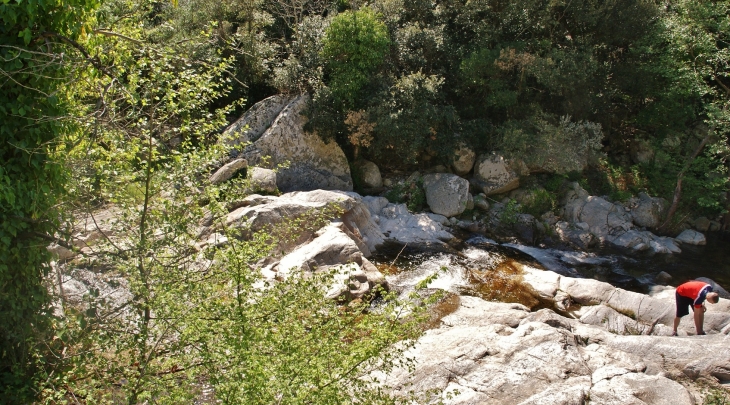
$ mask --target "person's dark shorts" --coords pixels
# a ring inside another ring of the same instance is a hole
[[[676,305],[676,317],[681,317],[685,316],[689,314],[689,308],[693,305],[694,301],[692,298],[685,297],[680,295],[675,291]]]

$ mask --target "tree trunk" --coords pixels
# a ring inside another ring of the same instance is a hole
[[[684,166],[677,176],[677,182],[672,200],[672,203],[669,209],[665,220],[658,229],[663,231],[671,221],[677,210],[681,196],[682,184],[685,173],[690,167],[692,163],[709,141],[713,133],[709,132],[708,133],[688,159]]]

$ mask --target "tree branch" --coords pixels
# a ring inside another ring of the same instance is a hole
[[[57,38],[79,51],[83,56],[90,64],[110,78],[116,78],[101,62],[98,56],[92,57],[84,47],[77,42],[71,39],[59,34],[52,32],[42,32],[41,37],[45,38],[52,37]]]

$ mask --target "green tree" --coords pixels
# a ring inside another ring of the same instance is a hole
[[[370,81],[373,75],[381,65],[389,49],[390,42],[385,24],[381,22],[373,10],[367,6],[355,11],[347,11],[334,17],[324,36],[322,54],[326,61],[326,67],[329,72],[329,80],[324,80],[329,85],[336,100],[346,109],[356,109],[362,102],[363,95],[362,90]]]
[[[49,253],[45,250],[58,225],[57,197],[64,187],[65,178],[63,168],[52,158],[60,138],[74,126],[63,119],[69,106],[63,91],[70,67],[63,58],[66,53],[73,53],[76,40],[82,35],[90,14],[99,4],[94,0],[63,2],[41,0],[30,2],[7,0],[0,3],[0,69],[3,79],[0,85],[0,202],[0,325],[0,401],[11,403],[28,403],[36,394],[34,385],[42,375],[44,358],[41,348],[43,341],[47,338],[50,312],[48,294],[42,280],[48,271]]]
[[[229,152],[215,136],[231,107],[211,112],[211,106],[227,93],[231,58],[214,65],[191,56],[189,44],[159,43],[150,38],[157,24],[148,20],[149,3],[108,2],[101,9],[96,21],[106,29],[96,29],[77,44],[80,50],[91,49],[100,56],[90,68],[77,70],[69,93],[73,95],[73,113],[78,125],[56,152],[70,172],[64,203],[70,222],[65,237],[72,239],[73,221],[104,211],[114,216],[113,232],[99,225],[100,239],[76,258],[57,267],[65,277],[82,270],[116,282],[121,293],[115,300],[90,288],[80,304],[65,303],[63,315],[54,318],[50,354],[57,361],[45,380],[35,382],[43,403],[189,403],[199,396],[202,387],[213,387],[216,396],[225,403],[396,403],[368,377],[372,368],[387,369],[403,358],[393,344],[418,334],[422,311],[381,292],[382,304],[374,311],[368,299],[350,304],[325,297],[335,274],[309,275],[267,285],[256,266],[259,261],[277,252],[275,247],[306,229],[313,232],[339,214],[336,209],[312,212],[257,234],[225,225],[229,208],[246,196],[247,180],[239,177],[217,186],[206,180]],[[207,231],[225,235],[229,241],[221,245],[200,243]],[[201,234],[201,218],[211,227]],[[205,41],[205,35],[189,41]]]
[[[726,2],[710,1],[689,2],[680,1],[670,7],[664,21],[666,29],[664,38],[667,42],[669,54],[675,64],[675,74],[684,87],[691,89],[694,96],[702,101],[701,117],[707,127],[700,138],[692,139],[693,132],[689,132],[688,149],[681,153],[676,164],[676,182],[670,208],[662,228],[668,226],[681,203],[684,182],[689,176],[689,184],[694,186],[689,199],[717,212],[725,208],[720,205],[720,194],[725,190],[728,180],[725,162],[730,155],[728,140],[730,117],[730,36],[730,6]],[[705,168],[699,173],[693,173],[693,166]]]

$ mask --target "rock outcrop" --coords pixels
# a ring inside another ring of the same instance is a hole
[[[701,395],[698,389],[678,383],[679,376],[696,378],[702,375],[711,378],[726,379],[730,353],[724,342],[726,335],[707,336],[700,339],[688,338],[616,335],[600,327],[584,324],[577,320],[563,317],[548,309],[533,312],[519,304],[487,302],[479,298],[461,296],[458,310],[443,318],[439,328],[427,331],[405,355],[414,360],[414,373],[402,368],[380,377],[395,393],[406,394],[410,391],[423,393],[430,389],[442,389],[444,404],[541,404],[562,405],[586,403],[615,404],[695,404]]]
[[[385,286],[385,279],[382,273],[364,257],[363,252],[357,242],[358,238],[343,222],[335,222],[323,228],[316,232],[314,239],[298,247],[275,264],[263,269],[263,274],[278,279],[286,278],[294,271],[307,271],[311,272],[326,271],[336,267],[334,283],[327,295],[333,298],[340,296],[350,300],[362,297],[377,286]]]
[[[657,225],[664,205],[663,200],[652,198],[646,195],[633,202],[634,209],[628,208],[622,204],[609,202],[605,198],[590,195],[577,183],[573,183],[563,197],[560,215],[566,221],[589,232],[601,242],[608,242],[621,247],[637,251],[650,250],[656,253],[678,253],[682,251],[673,238],[657,236],[650,232],[637,229],[634,221],[638,221],[644,226]]]
[[[399,243],[431,247],[446,247],[445,242],[455,237],[445,229],[449,220],[443,215],[428,213],[411,214],[405,204],[390,204],[386,198],[367,196],[362,199],[367,206],[372,216],[374,223],[378,225],[380,230],[384,234],[386,239]]]
[[[543,302],[549,303],[554,309],[579,320],[584,323],[600,326],[617,334],[641,334],[670,335],[675,311],[674,287],[656,288],[650,296],[615,287],[608,283],[590,279],[583,279],[562,276],[550,271],[546,271],[523,266],[524,280],[527,286],[534,290],[537,297]],[[727,333],[730,326],[730,302],[722,300],[717,305],[709,305],[705,317],[705,330],[709,333]],[[679,329],[681,335],[691,335],[695,333],[693,320],[689,317],[683,317]],[[714,284],[711,280],[702,280]]]
[[[317,134],[305,132],[303,128],[307,120],[302,114],[309,101],[308,95],[301,95],[291,99],[280,96],[274,96],[260,102],[224,132],[223,138],[228,145],[235,147],[230,154],[246,159],[250,165],[277,169],[277,186],[282,192],[299,191],[306,191],[318,189],[351,191],[353,187],[349,166],[344,153],[334,141],[324,142]]]
[[[273,194],[277,192],[276,173],[274,170],[257,167],[253,167],[248,170],[248,175],[250,182],[250,186],[253,193],[262,193]]]
[[[641,227],[652,228],[658,227],[663,216],[668,206],[667,201],[662,198],[652,197],[645,193],[641,192],[637,198],[633,198],[628,201],[628,203],[631,207],[630,212],[632,216],[634,224]]]

